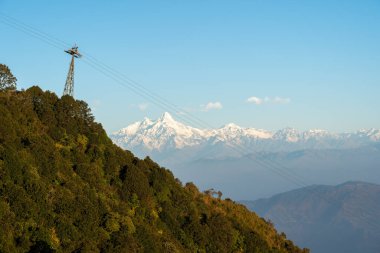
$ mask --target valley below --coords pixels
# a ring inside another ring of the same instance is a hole
[[[310,248],[315,253],[332,253],[336,252],[355,253],[359,252],[374,253],[378,253],[380,246],[380,185],[354,181],[334,186],[326,185],[314,185],[275,195],[269,198],[252,201],[242,201],[242,203],[263,217],[272,221],[278,230],[284,232],[299,245]]]
[[[236,199],[247,199],[254,200],[290,190],[315,184],[338,184],[352,180],[380,183],[380,130],[374,129],[362,130],[352,133],[333,133],[323,130],[312,130],[301,132],[291,128],[287,128],[274,132],[252,128],[244,128],[232,123],[218,129],[212,129],[202,130],[185,125],[177,121],[168,113],[164,113],[161,118],[154,120],[146,118],[110,135],[113,142],[125,149],[130,150],[143,159],[147,155],[164,166],[171,169],[176,177],[185,182],[194,182],[203,190],[214,188],[223,192],[224,196]]]

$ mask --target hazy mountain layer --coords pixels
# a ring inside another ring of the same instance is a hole
[[[336,186],[316,185],[276,195],[270,198],[253,201],[244,201],[243,203],[256,212],[266,218],[272,221],[280,231],[284,231],[290,238],[300,245],[311,249],[311,252],[318,253],[355,253],[359,252],[372,253],[380,253],[380,185],[358,182],[349,182]]]
[[[277,193],[312,184],[336,184],[350,180],[359,180],[380,183],[380,131],[375,129],[357,131],[356,133],[344,133],[338,134],[320,130],[312,130],[304,132],[300,132],[294,129],[283,129],[274,133],[269,131],[250,128],[242,128],[234,124],[229,124],[219,129],[203,130],[187,126],[175,120],[166,112],[162,117],[155,121],[145,119],[119,131],[111,136],[112,140],[120,146],[131,150],[142,157],[148,155],[173,171],[181,180],[195,182],[202,189],[207,189],[213,187],[224,192],[226,196],[238,199],[267,197]]]
[[[182,180],[195,182],[202,189],[207,189],[213,187],[223,192],[227,196],[237,199],[256,199],[270,196],[304,186],[315,184],[338,184],[342,182],[356,180],[366,181],[380,184],[380,145],[373,145],[355,149],[335,150],[306,150],[290,152],[283,152],[271,153],[265,152],[247,155],[242,157],[229,157],[217,159],[201,159],[190,162],[170,166],[175,174]]]

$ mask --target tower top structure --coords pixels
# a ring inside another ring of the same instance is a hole
[[[82,57],[78,50],[78,46],[74,45],[73,47],[67,50],[64,51],[72,56],[68,74],[67,76],[64,90],[63,95],[68,95],[74,97],[74,59]]]
[[[79,58],[83,56],[79,53],[78,48],[78,46],[74,45],[73,47],[67,50],[65,50],[65,52],[71,55],[76,58]]]

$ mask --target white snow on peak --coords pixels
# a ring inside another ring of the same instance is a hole
[[[158,121],[169,123],[177,123],[170,114],[171,113],[165,112],[159,119]]]
[[[277,140],[281,140],[291,142],[297,142],[300,138],[301,137],[299,132],[296,129],[288,127],[283,129],[282,129],[278,131],[274,134],[273,138]]]
[[[175,121],[169,113],[165,112],[160,118],[155,121],[146,118],[141,122],[136,122],[127,127],[122,129],[111,136],[115,143],[124,147],[129,147],[142,146],[147,149],[152,150],[156,149],[159,150],[164,149],[167,147],[178,148],[182,148],[185,146],[190,146],[198,144],[202,136],[202,131],[198,129],[187,126],[179,122]]]
[[[244,138],[264,139],[271,138],[273,134],[271,132],[264,130],[252,128],[243,128],[233,123],[229,123],[221,128],[214,130],[210,131],[214,134],[226,140],[230,140],[234,138],[241,138],[246,137]]]
[[[379,141],[380,139],[380,129],[370,128],[372,129],[362,129],[358,131],[357,131],[356,135],[361,138],[369,138],[373,141]]]
[[[327,130],[319,129],[312,129],[307,131],[306,131],[302,133],[302,136],[304,140],[313,139],[319,139],[333,137],[338,137],[332,133],[328,132]]]
[[[236,129],[240,129],[242,128],[234,123],[230,123],[228,124],[227,124],[223,127],[221,128]]]
[[[143,125],[144,124],[148,125],[152,123],[151,119],[147,118],[149,117],[144,117],[143,121]]]
[[[137,148],[141,150],[160,151],[198,146],[207,147],[210,145],[223,144],[230,144],[239,145],[248,150],[253,148],[260,150],[260,145],[266,148],[270,147],[275,149],[289,146],[303,148],[326,147],[334,148],[344,146],[346,142],[351,148],[354,143],[364,143],[380,141],[380,129],[374,129],[360,130],[355,133],[336,134],[320,129],[314,129],[302,132],[292,128],[286,128],[273,132],[261,129],[249,128],[244,128],[232,123],[227,124],[220,128],[214,129],[200,129],[188,126],[175,120],[169,113],[165,112],[161,117],[156,120],[152,120],[144,117],[143,121],[136,122],[112,134],[111,137],[114,142],[120,146],[133,150]]]
[[[268,139],[273,137],[273,133],[269,131],[261,129],[250,128],[246,128],[245,130],[248,136],[250,136],[263,139]]]

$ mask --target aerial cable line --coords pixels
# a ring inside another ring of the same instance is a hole
[[[140,84],[134,81],[118,71],[101,62],[91,55],[83,51],[82,52],[90,62],[91,61],[94,64],[106,69],[123,80],[128,83],[136,89],[138,89],[146,95],[153,99],[159,100],[163,104],[173,109],[170,110],[173,111],[178,115],[187,115],[189,119],[185,121],[189,122],[190,117],[192,124],[201,125],[207,125],[205,122],[185,111],[180,109],[177,105],[175,105],[163,98],[159,95],[150,91],[144,87]],[[64,49],[70,47],[69,44],[46,33],[30,26],[4,14],[0,13],[3,18],[4,23],[30,35],[38,39],[42,40],[52,46],[59,49]]]
[[[42,40],[47,43],[57,48],[62,49],[56,44],[60,44],[63,47],[69,44],[63,42],[35,29],[30,26],[22,25],[18,25],[14,20],[11,26],[22,31],[27,33],[38,39]],[[121,85],[125,86],[123,82],[116,78],[112,75],[108,74],[100,64],[92,60],[92,64],[90,63],[86,63],[88,64],[97,70],[116,81]],[[156,105],[165,110],[166,110],[170,107],[172,111],[174,106],[166,104],[163,104],[162,100],[158,100],[151,96],[149,100]],[[139,95],[146,98],[146,95],[150,96],[146,91],[139,89],[137,90],[138,86],[133,85],[132,90]],[[188,122],[195,122],[188,117],[189,113],[187,113],[184,118],[180,113],[179,117]],[[245,150],[237,150],[237,146],[232,149],[242,154],[246,154]],[[270,168],[268,169],[274,170],[266,164],[265,167]],[[178,112],[178,106],[174,111]],[[113,69],[107,66],[107,68],[112,70]],[[229,145],[230,149],[233,146]],[[261,165],[264,162],[260,161]],[[259,163],[258,159],[255,160]],[[131,88],[130,84],[129,86],[130,90]],[[124,82],[126,80],[123,78]],[[6,23],[9,25],[9,22]],[[288,175],[287,178],[291,175]],[[127,82],[130,83],[130,81]]]
[[[118,76],[123,80],[126,78],[131,82],[133,82],[137,85],[131,85],[135,88],[147,95],[152,99],[156,100],[156,105],[158,105],[157,102],[161,104],[158,106],[166,111],[168,106],[174,111],[178,112],[178,107],[170,103],[168,103],[163,99],[156,99],[154,95],[149,94],[144,90],[138,89],[142,86],[135,82],[119,72],[104,64],[100,62],[95,58],[90,57],[95,60],[91,60],[92,64],[100,65],[100,67],[105,66],[103,67]],[[276,174],[280,173],[281,176],[286,177],[298,186],[304,186],[308,185],[304,179],[298,175],[290,175],[289,170],[282,171],[278,167],[278,163],[276,166],[272,161],[264,160],[260,160],[257,158],[253,158],[249,156],[247,158],[261,164],[261,166],[268,167],[269,163],[272,163],[272,168],[268,169],[274,169],[277,171]],[[182,117],[181,114],[176,116],[181,118],[185,121],[189,122],[194,122],[193,118],[197,119],[202,125],[213,128],[214,127],[207,123],[196,117],[188,117],[192,114],[186,114],[185,116],[186,118]],[[231,150],[232,149],[242,155],[246,155],[247,151],[239,146],[231,145],[232,144],[227,144]],[[123,86],[123,82],[119,83]],[[217,137],[220,142],[222,140]],[[295,179],[290,178],[295,176]],[[88,60],[88,54],[86,54],[87,58]],[[254,152],[255,155],[258,152]],[[113,77],[111,78],[116,80]]]
[[[134,85],[138,90],[141,86],[144,90],[145,87],[127,77],[123,74],[118,71],[113,69],[105,64],[97,60],[95,57],[91,56],[88,53],[86,54],[87,58],[91,58],[93,61],[91,62],[97,63],[102,66],[116,75],[120,76],[123,80],[127,79],[127,81],[132,82]],[[178,118],[178,114],[183,115],[184,113],[175,105],[166,100],[160,96],[151,92],[147,91],[150,93],[146,94],[152,98],[152,99],[156,99],[163,103],[166,106],[173,108],[174,111],[177,112],[177,116]],[[185,113],[185,115],[193,124],[196,121],[201,124],[202,127],[207,128],[214,128],[213,126],[193,115],[189,113]],[[238,146],[234,146],[234,150],[238,152],[240,154],[247,154],[246,150],[242,148]],[[275,165],[284,167],[277,162],[268,160],[263,161],[267,161],[267,163],[272,163],[274,167]],[[308,185],[305,180],[301,176],[297,175],[295,175],[299,178],[297,179],[301,181],[306,185]],[[259,153],[254,151],[251,154],[257,155]],[[190,121],[185,119],[185,121],[189,122]],[[240,150],[235,149],[240,148]],[[164,108],[162,109],[166,109],[168,108]],[[251,157],[248,159],[252,159]],[[258,159],[254,159],[257,160],[258,162]]]
[[[174,111],[177,116],[194,125],[199,125],[202,127],[205,125],[203,121],[196,117],[185,111],[180,109],[177,105],[175,105],[169,101],[157,94],[151,91],[150,91],[142,85],[131,79],[126,76],[118,71],[101,62],[94,57],[88,54],[86,54],[87,58],[88,59],[95,64],[96,64],[110,72],[114,75],[119,77],[121,79],[126,82],[131,86],[139,90],[143,93],[148,96],[152,99],[159,101],[162,104],[171,109],[170,110],[170,111]],[[185,119],[180,115],[186,115],[187,119]]]
[[[177,117],[187,122],[194,122],[193,118],[197,118],[193,116],[189,117],[190,113],[178,113],[178,108],[178,107],[171,104],[165,103],[165,99],[159,100],[150,94],[150,93],[136,85],[131,85],[131,81],[120,78],[120,74],[115,78],[115,71],[110,72],[110,68],[112,71],[113,69],[109,67],[105,68],[105,64],[100,65],[97,60],[87,59],[90,61],[86,63],[89,65],[110,78],[116,81],[118,84],[127,88],[124,82],[127,82],[130,89],[139,95],[149,100],[161,108],[165,110],[172,108],[168,111],[173,111],[177,112]],[[6,20],[6,24],[10,25],[9,23],[12,22],[11,25],[13,28],[20,30],[57,48],[62,49],[61,47],[69,45],[60,40],[53,37],[30,26],[24,24],[20,24],[14,19],[11,21]],[[277,171],[276,174],[281,173],[280,176],[286,177],[294,183],[295,180],[290,178],[294,177],[286,171],[281,171],[281,169],[271,166],[264,162],[257,159],[250,158],[251,160],[256,161],[263,165],[268,169]],[[227,146],[244,155],[247,154],[246,150],[235,146],[229,145]],[[209,126],[209,124],[202,122],[203,124]],[[297,183],[298,187],[301,184]],[[150,99],[146,97],[149,95]]]
[[[62,50],[63,48],[59,46],[55,43],[50,40],[40,36],[32,31],[29,30],[23,27],[3,19],[4,20],[0,20],[0,22],[9,26],[15,29],[25,33],[31,36],[48,44],[51,46]]]
[[[282,171],[281,168],[272,164],[272,167],[269,163],[272,161],[261,160],[257,158],[253,158],[249,156],[246,157],[250,160],[255,161],[261,165],[273,171],[277,174],[283,177],[285,177],[290,181],[298,186],[306,186],[308,185],[300,176],[296,175],[297,176],[292,175],[286,170]],[[124,86],[124,83],[120,80],[112,75],[109,74],[104,71],[97,66],[95,66],[93,61],[90,62],[92,63],[87,62],[87,65],[88,64],[100,71],[107,76],[111,78],[116,81],[119,85]],[[247,155],[246,151],[242,148],[241,147],[232,145],[227,143],[228,148],[229,148],[242,155]],[[159,101],[155,100],[157,101],[153,101],[154,104],[165,110],[169,109],[167,108],[167,104],[163,104],[163,102]],[[181,115],[177,115],[177,117],[181,118],[185,121],[190,122],[188,121],[193,122],[189,117],[182,117]],[[149,94],[147,94],[139,89],[138,91],[134,90],[134,92],[138,93],[140,96],[144,96],[139,92],[142,92],[147,95],[149,96]],[[218,137],[216,138],[220,141],[222,140]],[[153,99],[155,98],[150,97]],[[136,88],[131,88],[134,89]]]
[[[28,30],[32,31],[39,36],[40,36],[53,42],[57,45],[58,43],[62,48],[66,48],[72,46],[64,41],[52,36],[52,35],[45,33],[45,32],[35,28],[16,19],[1,12],[0,11],[0,16],[8,22],[10,22],[17,25],[17,26],[22,28]]]
[[[248,159],[254,161],[262,166],[271,170],[278,175],[287,178],[287,180],[298,186],[307,186],[308,184],[302,179],[297,174],[296,176],[292,175],[287,171],[286,170],[282,170],[279,168],[275,166],[270,166],[269,163],[258,159],[247,156]],[[112,75],[106,72],[100,67],[93,62],[85,62],[88,64],[110,78],[116,81],[119,85],[124,86],[125,86],[123,82],[119,79]],[[242,155],[246,155],[247,154],[246,150],[240,147],[241,146],[236,146],[231,144],[227,144],[228,147],[238,153]],[[154,104],[165,110],[168,110],[167,105],[166,105],[159,101],[155,100],[151,100]],[[144,91],[139,90],[135,90],[135,88],[131,88],[135,91],[134,92],[139,94],[139,95],[144,97],[145,96],[140,93]],[[176,116],[180,118],[181,118],[185,121],[190,122],[193,120],[186,118],[185,118],[180,115]],[[215,137],[220,141],[221,141],[220,137]]]
[[[145,98],[149,95],[150,99],[148,99],[156,105],[165,110],[169,108],[177,113],[179,118],[180,118],[187,122],[194,122],[194,118],[203,123],[203,121],[193,116],[188,112],[183,113],[178,113],[178,107],[166,102],[165,99],[158,99],[145,90],[136,85],[135,84],[131,85],[131,81],[124,78],[120,78],[120,73],[117,78],[114,77],[118,72],[104,64],[99,64],[97,60],[93,57],[90,57],[96,60],[90,60],[86,63],[110,78],[118,82],[118,84],[127,88],[124,82],[129,83],[129,88],[139,95]],[[63,42],[35,29],[30,26],[22,25],[18,25],[17,21],[10,22],[7,20],[6,24],[11,26],[16,29],[20,30],[57,48],[62,49],[60,46],[65,46],[69,44]],[[276,172],[276,174],[286,178],[294,183],[298,181],[293,179],[294,175],[289,174],[287,171],[282,171],[281,168],[275,168],[275,166],[269,164],[265,161],[250,158],[250,160],[256,161],[267,168],[273,171],[273,168]],[[236,146],[228,145],[232,149],[243,155],[247,154],[245,150],[237,148]],[[298,186],[302,184],[296,183]],[[188,117],[190,115],[193,117]],[[206,125],[210,125],[206,123]]]
[[[288,181],[299,187],[304,187],[309,185],[311,184],[307,183],[305,179],[296,173],[293,172],[293,173],[289,171],[289,169],[283,166],[279,166],[272,162],[272,161],[260,159],[256,157],[259,153],[255,151],[251,153],[247,153],[245,149],[242,147],[238,145],[234,145],[229,143],[225,143],[229,149],[234,151],[239,154],[241,154],[243,159],[244,157],[248,160],[253,162],[263,167],[268,169],[274,173],[282,177]],[[212,150],[210,150],[205,154],[201,157],[207,157],[208,154],[212,152]],[[217,140],[221,141],[223,140],[217,137]],[[252,155],[256,155],[254,157],[250,156]]]
[[[181,119],[189,124],[194,124],[194,120],[189,117],[185,117],[184,115],[188,116],[188,114],[181,111],[180,109],[176,108],[169,104],[164,100],[158,98],[153,94],[130,82],[121,77],[120,76],[105,68],[101,65],[92,60],[86,59],[84,62],[94,67],[95,65],[97,69],[102,69],[102,73],[108,73],[107,77],[108,76],[113,76],[113,79],[118,81],[120,85],[126,88],[132,89],[133,91],[156,105],[159,105],[160,108],[173,113],[177,115],[178,116],[176,117]]]
[[[168,102],[163,98],[158,95],[153,95],[149,90],[145,90],[135,85],[139,85],[137,82],[120,77],[120,75],[125,76],[116,71],[87,54],[85,56],[93,59],[86,62],[89,65],[106,76],[112,79],[125,88],[129,88],[139,95],[144,98],[150,97],[151,102],[152,102],[164,110],[171,108],[172,112],[174,107],[178,118],[185,119],[186,122],[195,122],[194,118],[198,123],[203,121],[203,125],[211,126],[207,123],[188,112],[181,111],[178,107],[173,104]],[[58,49],[63,50],[69,46],[69,44],[50,35],[6,15],[0,12],[1,22],[15,29],[27,34],[48,44]],[[247,156],[250,160],[255,161],[279,176],[298,186],[305,187],[309,185],[300,181],[300,177],[295,173],[284,170],[284,166],[275,166],[273,161],[254,159],[249,156]],[[246,150],[240,147],[229,144],[227,146],[243,155],[247,155]],[[366,223],[373,227],[380,228],[377,223]],[[327,203],[335,204],[331,201],[325,199]],[[124,85],[129,82],[128,86]],[[115,78],[115,74],[119,76]],[[345,210],[349,212],[352,210]]]
[[[166,110],[169,108],[162,107],[163,105],[172,108],[170,111],[174,111],[180,118],[188,123],[193,123],[193,121],[189,121],[189,119],[184,118],[181,116],[187,113],[180,111],[178,107],[173,110],[174,105],[170,105],[163,99],[157,95],[150,94],[136,85],[131,79],[125,81],[126,77],[122,78],[120,76],[121,74],[116,72],[116,71],[104,64],[102,64],[95,58],[89,55],[84,53],[87,58],[84,59],[85,62],[87,60],[87,64],[94,68],[96,65],[98,71],[102,69],[106,70],[101,72],[105,75],[105,71],[111,72],[112,75],[119,75],[118,79],[123,79],[123,81],[128,83],[130,87],[132,86],[133,91],[139,95],[149,100],[156,100],[155,104],[160,103],[160,108]],[[55,38],[51,39],[47,34],[25,25],[24,24],[20,25],[14,21],[10,21],[7,19],[3,19],[2,22],[18,30],[28,34],[33,37],[37,39],[41,40],[50,45],[58,49],[62,49],[66,48],[69,44],[61,42],[61,41]],[[126,86],[121,83],[122,87],[126,87]],[[119,85],[121,80],[118,80]],[[4,15],[1,12],[0,15]],[[88,58],[93,58],[89,60]],[[109,77],[111,75],[106,75]],[[149,98],[145,97],[148,96]]]
[[[119,85],[122,87],[127,88],[128,88],[134,92],[135,93],[144,98],[150,100],[150,102],[151,102],[160,108],[164,110],[166,110],[168,109],[162,102],[152,99],[147,98],[147,95],[142,91],[130,86],[128,87],[125,84],[120,78],[116,77],[108,72],[104,69],[98,65],[97,65],[90,61],[83,59],[83,63],[84,62],[107,77],[113,80]],[[179,116],[181,119],[188,122],[189,120],[186,119],[181,116]]]
[[[236,146],[229,144],[229,148],[235,149],[233,150],[240,154],[245,155],[247,154],[246,150],[240,147],[241,146]],[[100,65],[119,76],[124,80],[123,75],[124,77],[124,75],[108,66],[102,63],[100,63],[96,65]],[[276,167],[274,161],[265,160],[263,161],[256,158],[248,157],[248,159],[253,160],[260,162],[262,166],[263,166],[264,161],[266,161],[268,163],[272,163],[272,167]],[[298,175],[296,175],[298,181],[297,184],[299,186],[308,185],[304,179]],[[165,99],[160,99],[159,102],[171,108],[176,107],[178,107],[170,103],[166,103]],[[207,125],[205,126],[209,127],[211,126],[207,123],[196,117],[191,117],[190,120],[192,122],[194,122],[193,118],[198,120],[203,125]],[[182,118],[184,117],[178,116],[181,118],[188,122],[189,122],[189,117],[189,116],[193,116],[191,114],[187,114],[184,116],[188,116],[187,119]],[[90,57],[95,60],[91,61],[95,64],[100,61],[93,57]],[[155,99],[155,97],[148,93],[147,95],[151,97],[153,99]],[[132,82],[136,83],[138,85],[137,83],[127,77],[124,78],[127,78]],[[173,110],[177,112],[179,108],[174,108]],[[139,88],[139,86],[132,85],[134,87]],[[165,110],[167,110],[167,108],[163,108],[162,106],[159,106]],[[259,152],[254,152],[252,154],[256,154]],[[267,163],[266,165],[265,164],[264,167],[267,167]],[[87,57],[88,59],[88,53],[87,55],[86,53]],[[144,90],[142,91],[146,94]],[[290,177],[289,173],[285,173],[289,175]],[[302,181],[302,184],[299,183]],[[222,139],[218,139],[219,141]],[[122,82],[121,85],[123,85]],[[213,128],[213,126],[210,127]],[[279,165],[278,163],[277,166]]]

